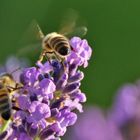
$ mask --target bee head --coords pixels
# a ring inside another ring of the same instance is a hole
[[[2,88],[4,86],[13,86],[14,82],[12,81],[14,81],[12,75],[5,73],[4,73],[0,75],[0,88]]]

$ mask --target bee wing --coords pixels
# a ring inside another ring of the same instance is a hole
[[[35,43],[31,44],[24,46],[26,45],[21,45],[22,48],[19,49],[16,54],[17,57],[22,57],[27,55],[30,54],[30,56],[35,55],[39,53],[41,49],[41,42],[39,43]]]
[[[24,54],[24,55],[30,52],[30,53],[32,52],[36,53],[34,52],[38,52],[39,49],[40,51],[42,39],[44,38],[44,35],[39,25],[36,20],[33,20],[27,29],[24,33],[21,39],[18,44],[20,47],[20,48],[17,53],[17,56],[20,56]]]
[[[83,26],[79,27],[78,27],[73,30],[73,32],[65,34],[63,35],[65,35],[70,38],[70,37],[77,36],[82,37],[86,35],[88,30],[87,31],[87,27]]]
[[[26,30],[23,34],[23,36],[20,41],[20,42],[25,43],[29,43],[28,41],[30,41],[30,43],[33,43],[40,41],[41,41],[44,36],[44,35],[37,21],[36,20],[32,20],[32,21],[29,26],[29,28],[28,26]]]
[[[76,36],[83,37],[85,34],[86,36],[87,30],[87,28],[88,27],[84,26],[83,21],[79,21],[81,20],[79,16],[78,12],[73,9],[68,9],[66,13],[63,18],[61,25],[60,23],[60,28],[59,33],[64,35],[68,37]]]

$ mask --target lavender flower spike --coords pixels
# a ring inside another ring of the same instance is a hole
[[[119,130],[124,138],[124,139],[133,140],[139,140],[140,138],[140,81],[137,81],[136,84],[127,84],[121,88],[118,92],[117,96],[115,99],[115,103],[114,103],[112,108],[110,112],[109,118],[119,129]]]
[[[16,105],[18,106],[19,110],[13,111],[13,120],[8,129],[6,137],[14,139],[22,140],[26,138],[28,140],[38,139],[45,140],[59,140],[61,136],[65,134],[68,126],[74,125],[77,119],[77,114],[73,111],[76,109],[81,112],[83,111],[81,103],[85,102],[86,98],[85,94],[81,92],[80,87],[81,83],[80,82],[84,77],[83,72],[79,71],[78,68],[79,66],[88,67],[88,60],[90,59],[92,51],[86,40],[82,40],[78,37],[73,37],[70,41],[72,48],[71,54],[68,57],[65,62],[66,68],[65,72],[64,68],[61,63],[56,60],[52,60],[51,63],[47,62],[45,64],[37,63],[37,66],[24,69],[20,77],[23,87],[15,97],[16,101]],[[12,133],[8,133],[9,131]]]

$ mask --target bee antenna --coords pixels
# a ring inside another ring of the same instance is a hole
[[[21,70],[21,67],[19,67],[17,68],[10,73],[11,74],[12,74],[18,71],[19,70]]]
[[[40,38],[43,39],[44,37],[44,35],[38,23],[37,25],[38,33]]]

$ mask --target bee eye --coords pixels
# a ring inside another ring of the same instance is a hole
[[[70,49],[69,48],[64,46],[65,47],[61,47],[58,52],[62,55],[64,55],[64,56],[69,54],[70,53]]]

